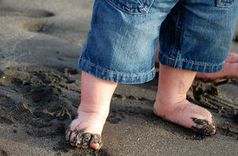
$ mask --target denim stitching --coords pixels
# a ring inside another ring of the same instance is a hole
[[[115,0],[104,0],[113,7],[114,7],[122,11],[131,15],[136,15],[145,14],[149,12],[154,2],[154,0],[152,0],[149,2],[148,2],[149,4],[146,3],[143,7],[135,8],[129,8],[128,6],[117,3],[116,2]]]
[[[234,0],[216,0],[216,6],[219,7],[223,7],[224,8],[233,6]]]
[[[109,72],[110,72],[121,75],[126,76],[130,76],[135,77],[147,75],[155,70],[155,67],[154,67],[149,71],[142,73],[129,73],[121,72],[110,70],[94,64],[88,60],[81,58],[79,59],[81,60],[85,63],[86,63],[91,66],[99,69],[102,70]]]
[[[100,67],[101,66],[96,66],[89,61],[87,60],[81,59],[82,62],[80,63],[78,67],[83,71],[87,72],[99,78],[103,79],[120,83],[129,84],[135,84],[144,83],[152,80],[155,76],[155,68],[154,68],[150,71],[149,71],[147,75],[141,75],[135,76],[126,74],[122,74],[118,72],[111,71]]]
[[[175,34],[175,41],[172,53],[173,54],[175,58],[175,62],[177,62],[177,61],[176,57],[177,58],[179,54],[179,51],[181,51],[182,38],[181,37],[183,33],[183,12],[182,10],[184,9],[181,9],[177,11],[176,23]],[[179,1],[178,3],[180,3]]]
[[[183,22],[181,21],[183,21],[181,16],[182,12],[182,9],[178,11],[177,19],[176,23],[176,27],[175,30],[176,28],[175,33],[175,47],[173,47],[177,50],[181,49],[178,47],[181,47],[181,39],[182,27],[181,29],[182,25]]]
[[[185,63],[189,63],[200,66],[219,66],[224,64],[224,62],[220,64],[217,64],[205,63],[194,61],[183,58],[181,59],[180,60],[180,61]],[[164,57],[169,60],[176,61],[176,59],[170,57],[165,54],[161,51],[160,50],[160,54]]]

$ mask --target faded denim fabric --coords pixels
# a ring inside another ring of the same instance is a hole
[[[221,70],[232,43],[232,36],[235,30],[235,26],[238,14],[238,0],[95,0],[90,30],[88,34],[88,38],[82,51],[79,61],[79,68],[84,71],[102,79],[127,84],[135,84],[144,83],[153,79],[155,75],[155,68],[154,64],[155,54],[155,49],[159,40],[161,48],[159,55],[159,61],[163,64],[180,69],[202,72],[215,72]]]

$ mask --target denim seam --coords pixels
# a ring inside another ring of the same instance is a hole
[[[120,10],[121,11],[130,15],[143,15],[149,13],[149,10],[150,12],[152,6],[154,2],[154,0],[152,0],[151,4],[149,5],[150,6],[146,5],[143,7],[138,9],[145,11],[146,12],[131,12],[126,10],[121,7],[124,7],[129,9],[131,9],[126,6],[127,5],[118,4],[114,4],[116,3],[111,1],[113,0],[103,0],[105,1],[110,5],[115,8]],[[130,10],[134,10],[136,9],[132,9]],[[147,11],[146,9],[147,7]]]
[[[181,16],[182,12],[182,8],[181,10],[179,10],[177,17],[175,34],[175,47],[173,47],[177,50],[175,51],[179,51],[179,47],[181,47],[181,36],[182,30],[181,29],[182,25],[181,27],[182,23],[182,19]]]
[[[182,58],[179,60],[184,63],[185,61],[185,63],[189,63],[200,66],[211,66],[209,67],[216,66],[220,66],[224,64],[224,62],[220,64],[217,64],[205,63],[194,61]],[[160,50],[160,54],[164,56],[162,57],[166,57],[166,59],[174,61],[175,61],[177,60],[166,55],[161,51]]]
[[[103,70],[108,72],[112,72],[113,74],[117,74],[125,76],[135,77],[147,75],[155,70],[155,67],[154,67],[150,70],[146,72],[142,73],[128,73],[120,72],[112,70],[111,70],[104,68],[100,67],[102,66],[98,66],[88,60],[81,58],[80,59],[90,66],[91,66],[97,69]]]
[[[183,49],[184,35],[184,22],[185,16],[184,9],[181,9],[180,20],[181,20],[180,24],[181,22],[180,27],[180,51],[184,50]],[[186,3],[186,2],[187,1],[183,2]]]
[[[216,7],[227,8],[232,7],[234,2],[234,0],[227,1],[221,0],[216,0]]]

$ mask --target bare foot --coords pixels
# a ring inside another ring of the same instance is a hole
[[[100,149],[102,145],[101,134],[109,112],[111,98],[116,87],[117,83],[112,82],[100,79],[83,71],[82,70],[81,81],[81,100],[80,105],[78,109],[78,114],[77,118],[72,121],[66,132],[66,139],[72,146],[80,148],[86,148],[84,149],[90,148],[96,151]]]
[[[176,103],[177,104],[167,104],[169,103],[164,104],[160,103],[156,103],[153,110],[155,115],[156,115],[163,118],[164,119],[182,126],[193,130],[197,133],[208,136],[213,135],[216,133],[215,122],[213,121],[212,114],[207,110],[201,107],[191,103],[189,101],[185,100],[184,101]]]
[[[192,84],[193,81],[196,74],[196,72],[189,71],[176,69],[165,65],[160,64],[160,73],[158,86],[158,90],[157,92],[153,110],[154,114],[164,119],[177,124],[184,127],[189,128],[200,134],[205,135],[214,135],[216,131],[215,124],[213,120],[212,115],[208,110],[197,105],[193,104],[186,100],[186,95],[188,90]]]
[[[66,132],[66,140],[73,146],[79,148],[83,148],[85,149],[90,148],[94,150],[98,150],[100,149],[102,145],[101,134],[105,121],[105,117],[103,117],[99,114],[96,113],[86,112],[79,111],[78,114],[79,114],[77,118],[73,120],[68,129]]]

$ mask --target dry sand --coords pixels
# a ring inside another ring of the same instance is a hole
[[[78,57],[88,31],[91,13],[92,0],[0,0],[0,156],[8,156],[79,155],[94,155],[92,151],[73,149],[64,142],[64,132],[71,119],[75,117],[75,112],[80,99],[80,71],[75,70]],[[156,78],[152,81],[141,85],[119,85],[112,99],[111,111],[103,132],[104,145],[99,155],[125,156],[184,155],[208,156],[213,155],[238,155],[238,82],[237,78],[215,83],[207,83],[196,81],[189,95],[189,99],[198,102],[212,111],[217,121],[218,127],[218,133],[213,137],[204,138],[195,134],[191,131],[165,121],[153,115],[152,110],[157,85]],[[238,51],[238,44],[234,42],[233,49]]]

